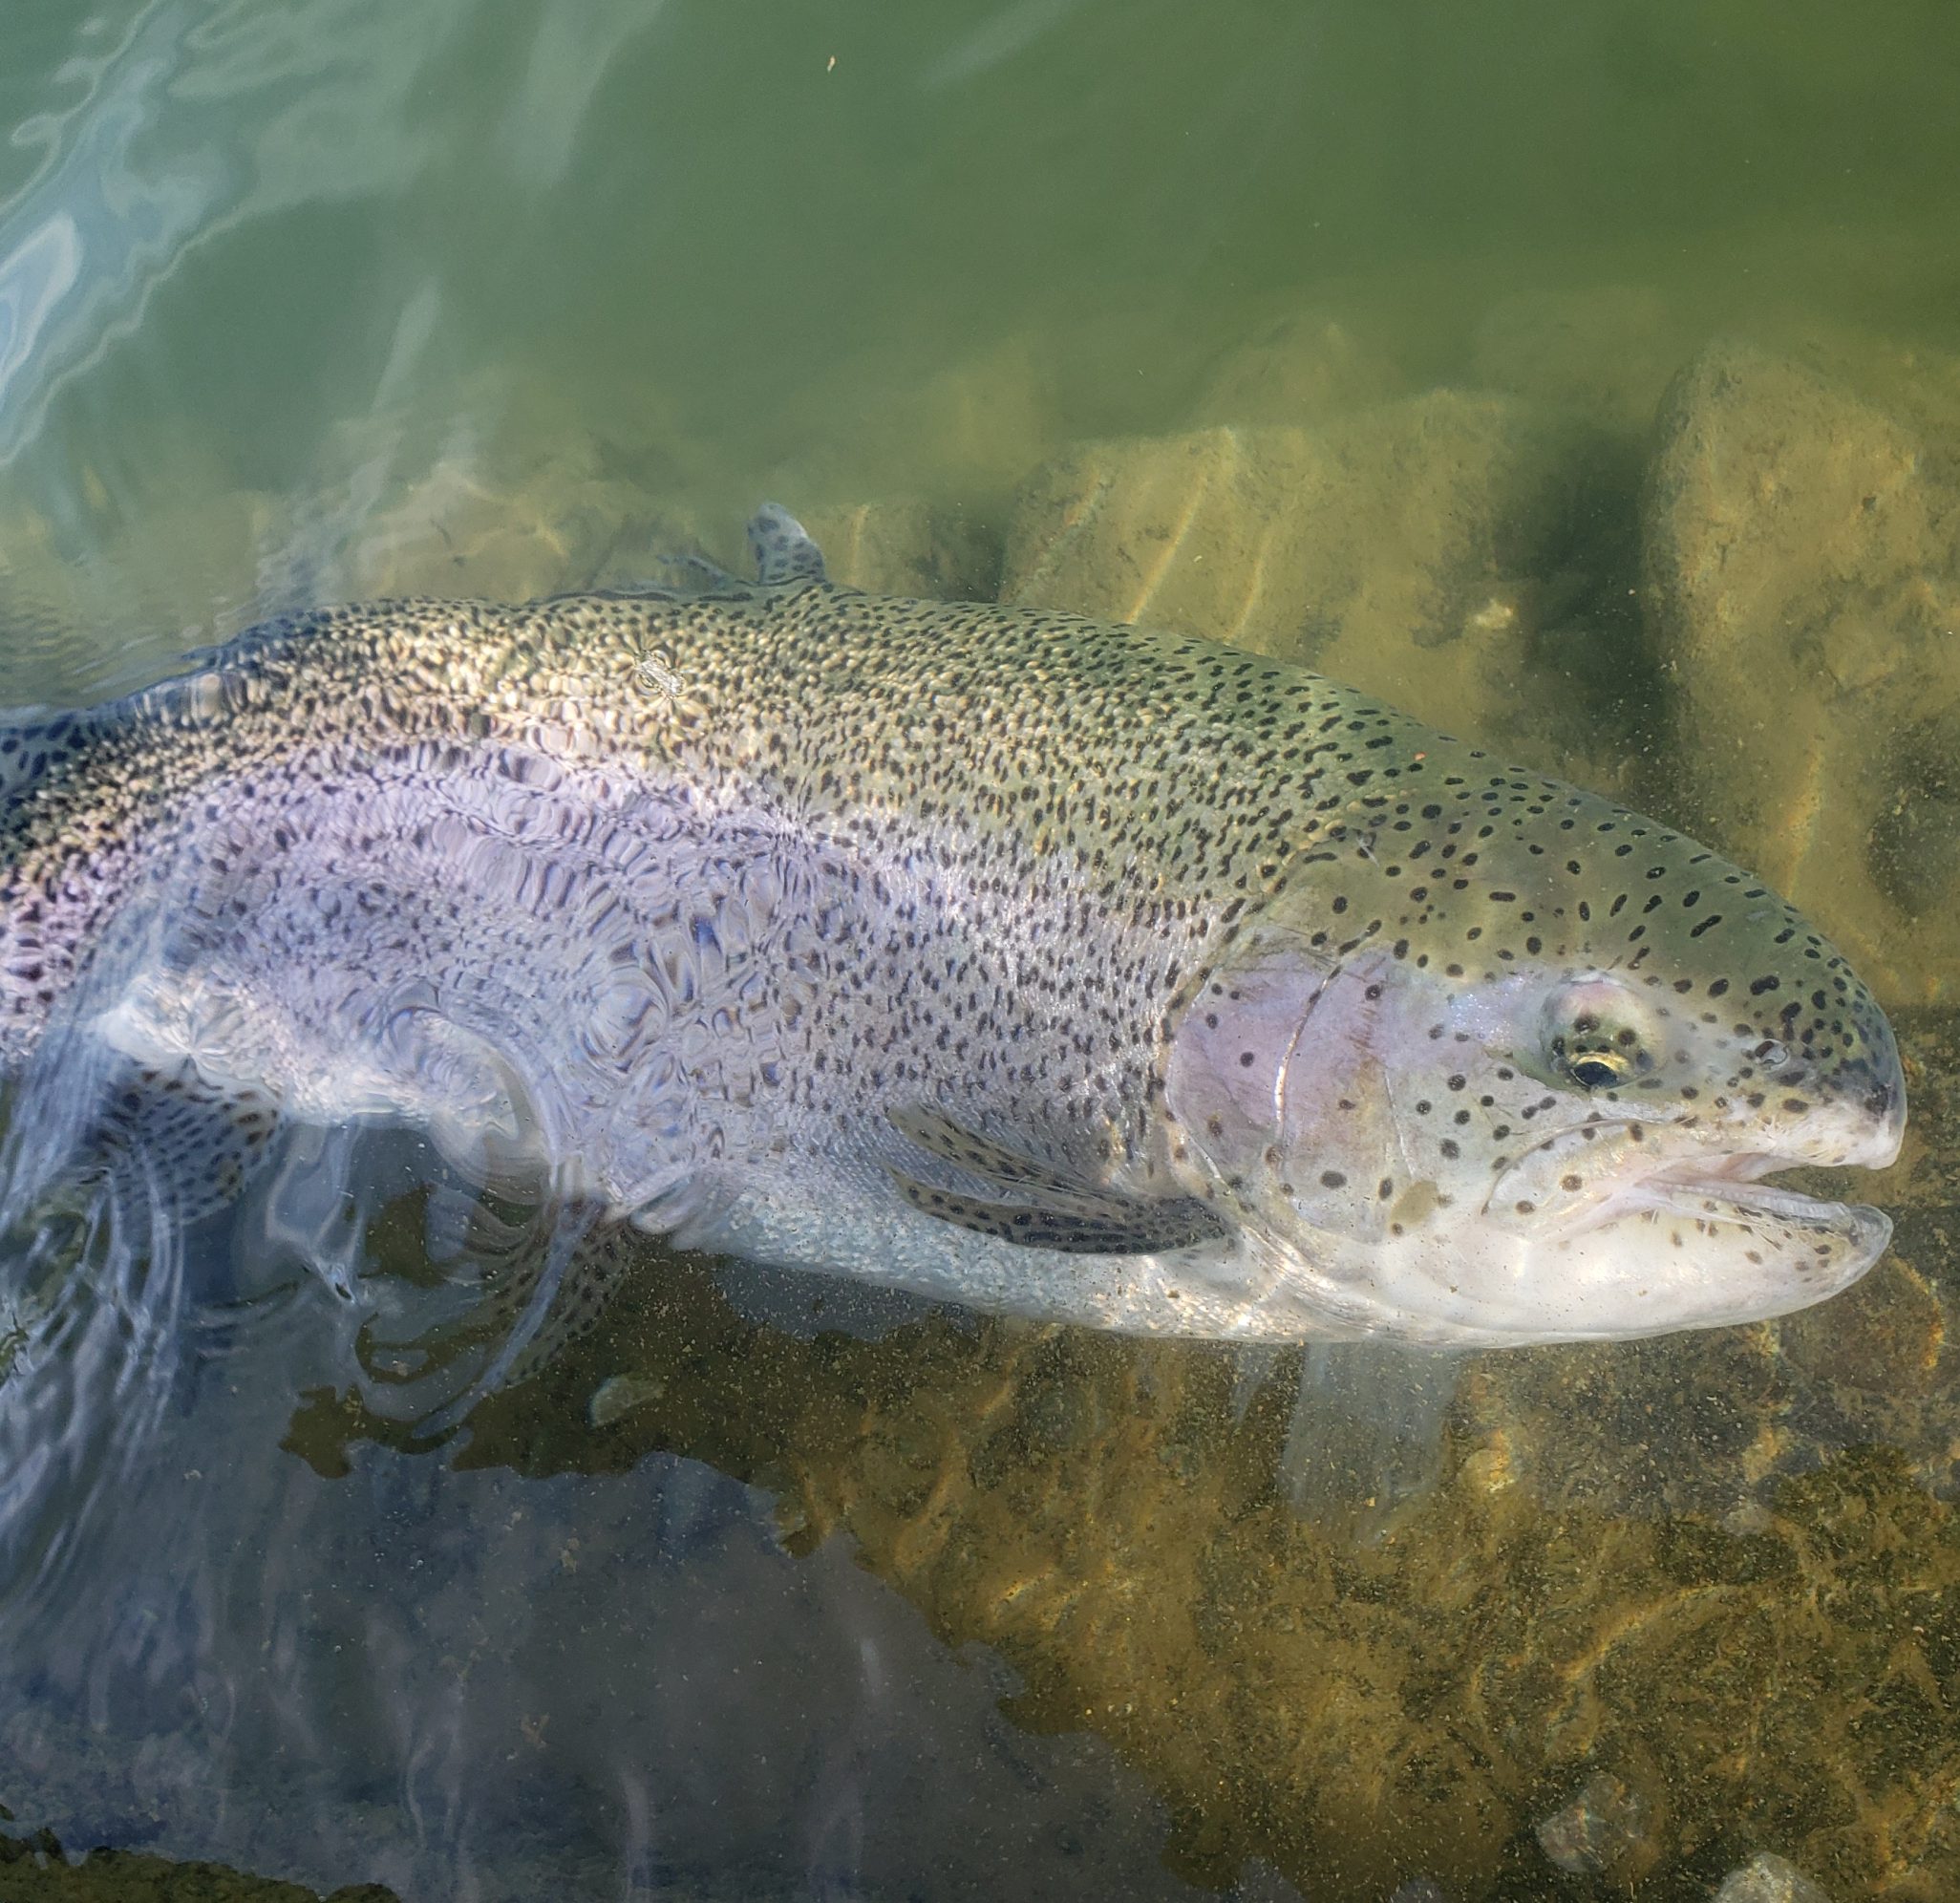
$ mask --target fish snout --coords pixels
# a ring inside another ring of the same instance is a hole
[[[1849,1130],[1843,1163],[1870,1168],[1885,1168],[1896,1160],[1902,1145],[1907,1110],[1903,1063],[1891,1027],[1882,1015],[1875,1012],[1860,1028],[1862,1034],[1857,1051],[1839,1071],[1830,1095]]]

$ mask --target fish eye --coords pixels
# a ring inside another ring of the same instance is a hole
[[[1589,1091],[1608,1088],[1625,1080],[1631,1067],[1614,1053],[1593,1052],[1566,1058],[1562,1066],[1565,1075],[1582,1088]]]
[[[1549,1049],[1550,1068],[1559,1078],[1587,1092],[1606,1090],[1624,1084],[1639,1071],[1651,1068],[1651,1059],[1642,1048],[1637,1035],[1627,1028],[1613,1029],[1583,1016],[1571,1032],[1552,1037]]]
[[[1607,1092],[1633,1085],[1656,1070],[1656,1030],[1644,1000],[1625,983],[1608,973],[1590,973],[1557,984],[1544,996],[1538,1020],[1539,1042],[1523,1066],[1528,1074],[1554,1084],[1587,1093]]]

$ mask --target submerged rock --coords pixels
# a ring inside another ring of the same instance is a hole
[[[133,1903],[133,1899],[196,1899],[196,1903],[399,1903],[396,1891],[377,1883],[343,1886],[322,1899],[319,1892],[302,1885],[253,1874],[205,1860],[182,1861],[140,1850],[95,1849],[72,1863],[50,1830],[18,1837],[0,1830],[0,1896],[39,1899],[39,1903]]]
[[[832,580],[875,593],[962,601],[992,600],[999,587],[1002,554],[997,528],[966,510],[905,498],[811,511],[805,519],[809,532],[823,550]]]
[[[1805,905],[1889,1001],[1946,994],[1960,965],[1960,493],[1930,472],[1922,440],[1897,418],[1798,364],[1736,343],[1716,343],[1681,372],[1663,405],[1645,510],[1646,609],[1652,639],[1677,700],[1679,759],[1691,816],[1801,907]]]
[[[1714,1903],[1831,1903],[1825,1891],[1790,1862],[1770,1852],[1758,1852],[1749,1862],[1727,1875],[1715,1893]]]
[[[327,567],[353,599],[437,594],[510,601],[531,600],[601,579],[652,578],[655,556],[691,545],[693,537],[650,513],[629,486],[610,479],[602,468],[597,444],[577,441],[545,465],[533,481],[506,481],[495,467],[473,454],[437,460],[385,511],[360,521],[344,554],[329,549]]]
[[[1480,385],[1570,409],[1608,429],[1643,436],[1650,430],[1658,401],[1691,345],[1684,320],[1660,291],[1647,285],[1610,284],[1579,288],[1519,291],[1497,302],[1478,324],[1472,340],[1471,368]]]
[[[1591,1776],[1569,1802],[1539,1823],[1535,1834],[1546,1857],[1560,1869],[1578,1874],[1599,1873],[1619,1869],[1633,1861],[1646,1844],[1651,1821],[1651,1807],[1617,1776],[1602,1772]]]
[[[1004,335],[948,361],[937,348],[911,357],[894,355],[892,335],[883,331],[864,338],[861,349],[784,396],[768,435],[771,492],[799,499],[799,514],[811,526],[829,522],[808,499],[919,494],[958,498],[996,515],[1027,469],[1062,438],[1056,404],[1074,380],[1057,362],[1056,340],[1025,332]],[[755,506],[754,494],[725,502],[724,519]],[[853,418],[847,431],[837,426],[843,414]]]
[[[1387,1903],[1453,1903],[1442,1887],[1430,1877],[1418,1876],[1399,1885]]]
[[[1212,363],[1192,411],[1192,422],[1200,424],[1306,424],[1389,399],[1407,385],[1403,372],[1371,338],[1323,310],[1286,312]]]
[[[1008,534],[1002,599],[1202,633],[1347,680],[1435,723],[1610,787],[1628,748],[1598,749],[1602,728],[1624,738],[1625,721],[1603,717],[1641,691],[1628,599],[1632,549],[1617,529],[1631,514],[1608,499],[1632,493],[1632,477],[1608,441],[1558,416],[1505,398],[1440,389],[1312,429],[1216,427],[1184,435],[1086,443],[1039,470],[1023,488]]]

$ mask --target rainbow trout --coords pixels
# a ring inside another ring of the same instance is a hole
[[[874,597],[831,585],[801,528],[773,506],[751,524],[758,583],[572,595],[520,608],[416,600],[288,616],[196,658],[183,674],[95,712],[19,718],[0,738],[0,1063],[16,1079],[15,1158],[109,1145],[201,1208],[237,1192],[282,1129],[407,1123],[479,1182],[520,1178],[689,1247],[867,1279],[982,1308],[1126,1331],[1250,1340],[1392,1338],[1444,1347],[1632,1336],[1768,1317],[1842,1291],[1881,1255],[1886,1217],[1764,1182],[1791,1165],[1884,1165],[1898,1152],[1906,1111],[1900,1062],[1886,1019],[1843,958],[1763,884],[1668,827],[1442,736],[1315,674],[1206,642],[1044,612]]]

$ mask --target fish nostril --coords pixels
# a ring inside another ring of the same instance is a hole
[[[1884,1121],[1890,1112],[1894,1100],[1894,1088],[1889,1082],[1880,1082],[1873,1085],[1863,1100],[1863,1109],[1875,1121]]]

